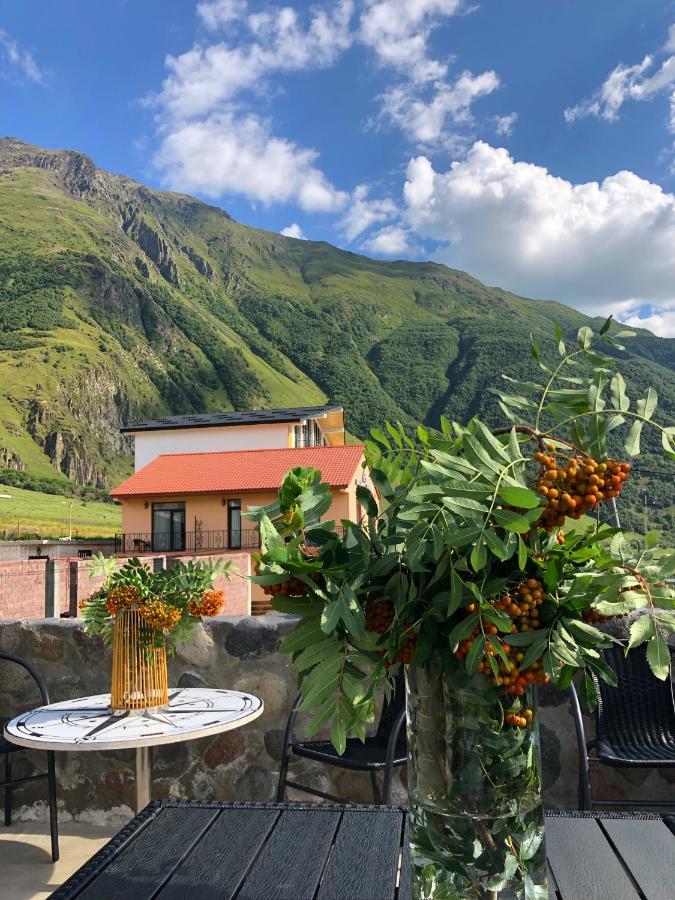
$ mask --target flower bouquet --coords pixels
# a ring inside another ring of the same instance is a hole
[[[187,640],[191,631],[206,617],[218,615],[223,605],[223,591],[212,589],[216,575],[229,576],[230,563],[197,562],[175,563],[167,570],[154,571],[134,557],[118,569],[116,560],[100,557],[93,562],[91,575],[104,575],[104,585],[81,604],[85,631],[90,634],[100,634],[106,643],[112,643],[113,662],[112,673],[111,705],[112,709],[144,709],[168,704],[167,649],[172,653],[177,642]]]
[[[406,668],[412,890],[416,898],[547,898],[537,714],[534,685],[549,683],[563,690],[577,677],[584,702],[592,709],[596,701],[592,676],[617,683],[601,652],[617,639],[601,628],[606,620],[631,615],[628,648],[643,644],[655,677],[668,678],[670,657],[665,636],[675,630],[674,552],[660,547],[654,536],[637,537],[618,528],[615,503],[632,472],[627,458],[639,454],[642,427],[653,428],[667,457],[675,460],[675,428],[655,421],[656,395],[651,387],[634,405],[614,362],[622,332],[612,337],[609,319],[597,335],[583,327],[571,349],[557,332],[559,361],[549,366],[533,341],[534,366],[544,375],[542,383],[505,378],[508,388],[496,398],[507,424],[494,428],[475,418],[464,426],[442,419],[440,432],[419,427],[413,437],[400,425],[374,429],[365,454],[375,492],[359,486],[358,496],[368,515],[363,523],[343,522],[343,536],[321,518],[330,506],[330,493],[315,471],[296,472],[284,485],[277,504],[255,513],[263,539],[256,581],[272,594],[275,609],[301,617],[281,648],[292,654],[312,735],[327,726],[336,749],[343,753],[349,733],[363,738],[374,715],[376,687],[391,691],[392,675],[402,663]],[[596,336],[607,344],[611,357],[595,349]]]

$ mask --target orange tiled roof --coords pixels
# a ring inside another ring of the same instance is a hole
[[[272,489],[278,489],[286,473],[295,466],[311,466],[322,472],[322,480],[335,487],[345,487],[350,483],[362,458],[364,448],[360,444],[334,447],[314,447],[291,449],[271,449],[160,455],[113,490],[111,496],[121,498],[138,496],[218,493]]]

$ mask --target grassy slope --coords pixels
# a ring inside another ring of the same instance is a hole
[[[0,484],[0,534],[7,533],[8,537],[16,535],[17,529],[22,533],[37,531],[42,538],[51,537],[56,538],[68,536],[69,518],[69,509],[72,501],[72,521],[73,535],[80,537],[108,537],[121,530],[121,507],[114,504],[84,501],[36,491],[29,491],[14,487]]]

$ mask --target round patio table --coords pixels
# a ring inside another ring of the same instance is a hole
[[[170,691],[168,705],[146,710],[111,710],[109,693],[55,703],[33,709],[14,718],[5,725],[4,736],[12,743],[32,749],[60,751],[99,751],[134,748],[136,752],[136,813],[150,803],[152,775],[151,747],[205,737],[240,727],[254,720],[262,714],[264,706],[262,699],[250,694],[222,689],[175,689]]]

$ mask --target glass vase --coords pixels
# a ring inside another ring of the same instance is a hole
[[[539,735],[532,686],[517,700],[480,672],[470,677],[464,669],[439,657],[406,671],[412,897],[417,900],[467,898],[542,900],[547,897],[543,807],[541,793]],[[505,714],[515,705],[533,712],[531,721],[523,728],[506,723]]]

